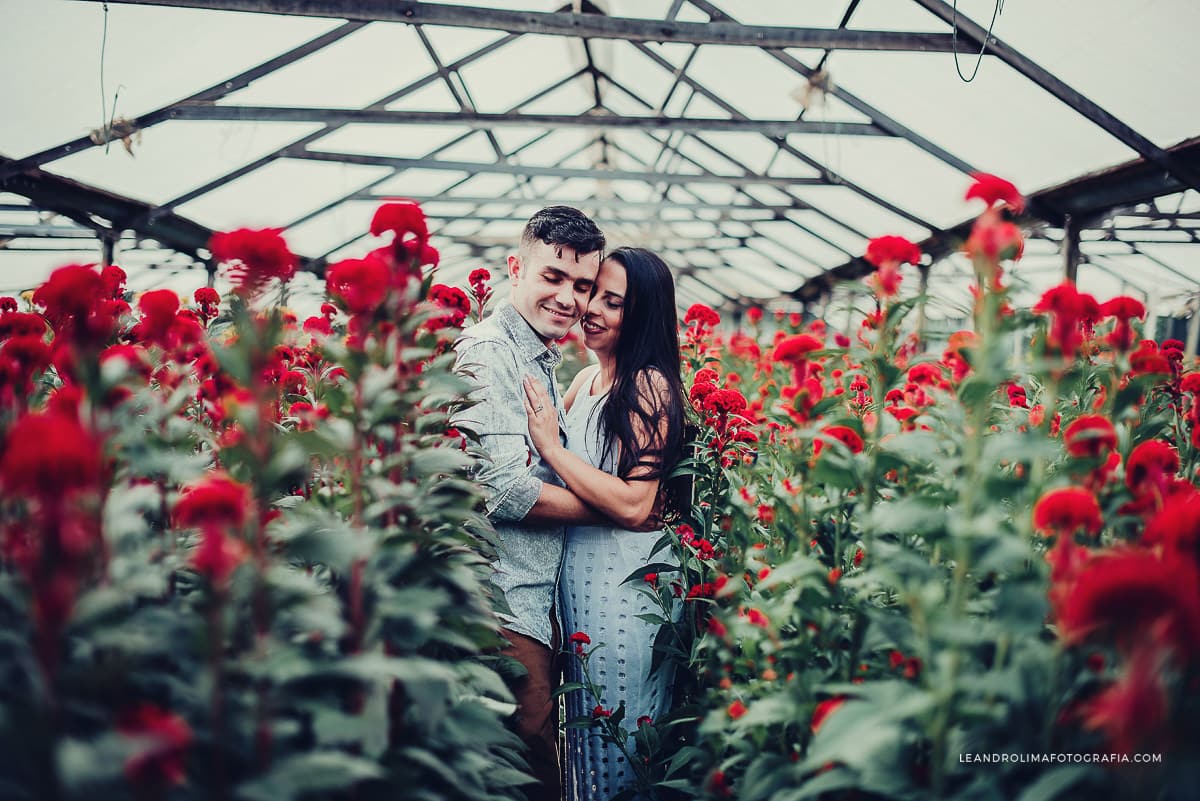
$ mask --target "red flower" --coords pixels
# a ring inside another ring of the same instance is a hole
[[[1138,347],[1130,356],[1131,373],[1135,375],[1148,375],[1159,374],[1168,375],[1172,373],[1171,363],[1165,355],[1159,352],[1155,343],[1151,340],[1143,340]]]
[[[437,284],[431,287],[429,294],[429,300],[447,313],[432,318],[427,322],[427,326],[434,331],[447,327],[458,327],[462,325],[471,309],[470,301],[465,292],[458,288]]]
[[[236,568],[248,557],[248,548],[241,540],[226,535],[218,525],[207,525],[202,529],[200,545],[192,552],[191,566],[200,574],[206,577],[216,588],[223,588]]]
[[[327,317],[321,316],[313,316],[306,319],[303,324],[302,330],[308,333],[328,336],[332,334],[332,325]]]
[[[18,306],[16,299],[10,296],[0,296],[0,313],[17,312]]]
[[[1177,450],[1171,444],[1157,440],[1149,440],[1139,444],[1130,454],[1126,463],[1126,484],[1135,494],[1140,495],[1149,490],[1157,489],[1161,494],[1164,489],[1168,478],[1172,477],[1179,471],[1180,462]]]
[[[1143,542],[1150,545],[1164,545],[1168,554],[1184,556],[1200,557],[1200,493],[1189,487],[1187,490],[1169,495],[1160,509],[1148,523],[1143,534]]]
[[[864,447],[864,443],[860,435],[852,428],[842,425],[831,425],[821,429],[820,435],[814,441],[814,455],[819,454],[829,439],[835,440],[843,444],[853,453],[861,453]]]
[[[50,413],[27,414],[17,421],[8,432],[0,465],[0,482],[8,492],[41,499],[45,502],[58,501],[63,495],[97,488],[102,477],[103,461],[100,443],[75,417]]]
[[[748,709],[744,703],[740,700],[735,700],[727,707],[727,713],[731,719],[736,720],[745,715]]]
[[[1019,227],[1011,222],[1003,220],[994,211],[985,211],[976,221],[964,247],[965,252],[973,259],[984,258],[992,263],[1007,259],[1018,261],[1023,255],[1024,240]],[[993,277],[993,288],[998,288],[1000,275],[998,271]]]
[[[708,632],[718,637],[725,637],[727,633],[727,628],[720,620],[715,617],[710,617],[708,620],[706,625]]]
[[[1064,444],[1068,453],[1073,457],[1101,458],[1117,447],[1117,435],[1112,423],[1104,416],[1097,414],[1084,414],[1075,419],[1064,431]]]
[[[599,720],[603,718],[610,718],[614,712],[610,709],[607,709],[598,704],[592,711],[592,718],[595,720]]]
[[[838,695],[831,698],[823,700],[816,705],[812,717],[810,725],[811,730],[815,735],[826,719],[843,704],[848,698],[844,695]]]
[[[1016,214],[1022,213],[1024,209],[1024,198],[1012,183],[995,175],[980,172],[976,172],[971,175],[975,182],[968,190],[964,199],[969,200],[976,198],[983,200],[989,208],[998,203],[1004,203]]]
[[[1119,296],[1108,301],[1101,305],[1100,312],[1103,317],[1116,317],[1116,324],[1105,340],[1112,346],[1123,352],[1128,350],[1132,345],[1135,334],[1129,321],[1134,318],[1141,319],[1145,316],[1145,306],[1139,301],[1129,296]]]
[[[763,316],[763,311],[761,307],[753,306],[746,310],[746,317],[750,324],[757,325],[761,320]]]
[[[373,235],[378,236],[390,230],[395,234],[395,242],[402,242],[410,236],[423,244],[429,239],[429,235],[425,216],[419,205],[412,201],[405,201],[382,204],[376,211],[372,219],[370,230]]]
[[[106,298],[115,299],[120,299],[124,293],[124,289],[127,278],[127,274],[123,269],[116,265],[109,265],[102,268],[100,273],[101,283],[104,289]]]
[[[174,508],[174,517],[177,525],[184,527],[199,527],[208,525],[240,527],[248,520],[252,504],[252,499],[249,487],[220,472],[213,472],[194,484],[183,488]]]
[[[1161,734],[1168,714],[1168,698],[1160,679],[1153,652],[1145,649],[1135,652],[1123,676],[1086,703],[1080,710],[1084,728],[1105,733],[1113,750],[1120,753],[1129,753]]]
[[[39,314],[9,311],[0,314],[0,339],[11,337],[28,335],[44,338],[47,332],[47,320]]]
[[[908,373],[908,380],[911,382],[920,386],[934,386],[942,383],[945,379],[940,367],[936,363],[925,362],[913,366]]]
[[[1193,372],[1183,376],[1180,383],[1180,388],[1181,392],[1192,394],[1200,394],[1200,372]]]
[[[776,344],[771,357],[774,362],[783,362],[795,365],[801,365],[807,362],[810,353],[824,348],[824,343],[818,338],[810,334],[798,334],[783,338]]]
[[[201,287],[196,289],[193,295],[194,301],[200,305],[218,305],[220,302],[220,296],[215,289],[208,287]]]
[[[248,296],[256,294],[270,281],[277,278],[284,282],[290,280],[298,267],[298,259],[289,249],[281,234],[282,229],[238,229],[233,231],[214,233],[208,247],[217,261],[231,264],[228,275],[238,293]]]
[[[1058,610],[1058,624],[1064,640],[1071,645],[1098,634],[1111,634],[1124,649],[1153,633],[1181,659],[1189,660],[1200,654],[1200,595],[1196,591],[1198,578],[1195,565],[1183,560],[1163,559],[1148,551],[1127,548],[1111,551],[1092,558],[1064,594]]]
[[[125,775],[132,784],[144,791],[160,790],[165,785],[179,784],[185,779],[187,751],[192,741],[191,729],[183,718],[151,704],[143,704],[122,715],[116,729],[127,737],[136,739],[139,748],[125,761]]]
[[[755,608],[751,608],[748,613],[747,618],[751,624],[765,629],[769,627],[769,619],[763,612]]]
[[[1088,490],[1076,487],[1068,487],[1049,491],[1038,500],[1033,509],[1033,521],[1035,529],[1048,535],[1053,534],[1068,536],[1081,528],[1093,535],[1099,532],[1103,525],[1100,509],[1095,496]]]
[[[179,298],[173,291],[164,289],[146,292],[138,298],[138,307],[142,316],[133,333],[139,340],[148,345],[156,344],[165,348],[169,347],[169,333],[175,321],[175,315],[179,308]]]
[[[917,264],[921,257],[920,248],[909,240],[900,236],[888,235],[874,238],[869,241],[865,256],[866,261],[877,267],[890,263],[896,265],[900,263]]]
[[[591,640],[588,634],[581,631],[578,631],[569,636],[569,640],[571,643],[584,644],[591,644]]]
[[[1064,355],[1071,356],[1075,353],[1083,338],[1079,323],[1092,315],[1092,307],[1098,305],[1091,296],[1078,292],[1074,284],[1068,280],[1046,291],[1032,309],[1035,313],[1052,315],[1053,319],[1047,338],[1047,344],[1060,350]]]
[[[45,315],[57,332],[69,333],[92,342],[106,340],[111,333],[123,303],[106,299],[104,284],[99,275],[91,265],[69,265],[55,270],[44,284],[36,290],[33,296],[33,303],[45,309]]]
[[[696,321],[701,328],[707,327],[710,328],[719,324],[721,320],[720,315],[706,304],[697,303],[690,306],[685,315],[684,322],[686,326]]]
[[[746,399],[738,390],[728,389],[718,389],[709,393],[704,400],[704,409],[711,413],[724,415],[740,413],[746,409],[747,405]]]
[[[326,275],[327,289],[331,297],[340,301],[347,312],[353,315],[372,315],[386,300],[391,275],[389,265],[374,252],[363,259],[347,259],[330,266]]]
[[[52,354],[50,348],[44,341],[42,335],[19,335],[11,338],[0,344],[0,390],[24,395],[29,393],[31,386],[30,382],[33,376],[50,366]]]

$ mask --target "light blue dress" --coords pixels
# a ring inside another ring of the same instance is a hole
[[[652,556],[651,549],[660,536],[657,532],[634,532],[612,526],[568,526],[560,582],[560,604],[564,626],[564,640],[577,630],[588,634],[594,646],[603,643],[588,662],[591,679],[601,690],[604,707],[615,711],[623,700],[627,709],[622,727],[634,732],[638,717],[649,716],[656,721],[670,709],[671,673],[664,666],[651,679],[652,645],[660,627],[636,618],[638,614],[661,612],[638,588],[640,581],[622,585],[624,579],[653,561],[671,561],[667,549]],[[567,801],[608,801],[614,795],[635,785],[635,774],[617,745],[602,740],[597,729],[567,729]],[[607,395],[590,395],[588,383],[577,395],[565,419],[568,450],[607,472],[615,472],[613,457],[602,466],[603,440],[602,408]],[[584,689],[566,694],[567,720],[591,715],[596,700]],[[566,681],[582,681],[580,663],[573,655],[567,659]],[[636,744],[631,736],[625,743],[630,753],[636,755]]]

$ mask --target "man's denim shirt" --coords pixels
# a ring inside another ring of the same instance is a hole
[[[456,367],[479,386],[470,396],[479,403],[454,417],[453,423],[475,431],[490,458],[475,478],[487,491],[486,511],[500,538],[500,552],[491,581],[502,590],[513,616],[502,615],[505,627],[551,646],[551,611],[555,599],[558,573],[564,546],[564,526],[528,526],[522,522],[539,497],[543,483],[564,486],[552,469],[539,458],[529,436],[522,378],[526,373],[543,381],[562,422],[562,404],[553,374],[562,357],[556,345],[546,345],[511,303],[504,302],[485,320],[465,329],[456,343]]]

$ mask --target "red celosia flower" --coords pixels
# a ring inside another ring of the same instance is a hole
[[[39,314],[9,311],[0,314],[0,339],[11,337],[29,335],[44,337],[47,332],[47,320]]]
[[[762,611],[755,608],[753,608],[748,611],[747,616],[748,622],[756,626],[763,628],[769,628],[769,619]]]
[[[1135,447],[1128,457],[1126,464],[1126,485],[1138,496],[1148,491],[1157,489],[1161,494],[1166,485],[1166,481],[1179,471],[1180,462],[1177,450],[1171,444],[1158,440],[1148,440]]]
[[[458,288],[439,284],[431,286],[428,299],[446,312],[432,318],[426,324],[432,332],[447,327],[457,327],[462,325],[471,309],[470,301],[465,292]]]
[[[196,289],[193,295],[193,299],[197,304],[204,305],[209,304],[214,305],[220,303],[220,295],[216,290],[210,287],[201,287]]]
[[[1172,374],[1171,362],[1158,350],[1157,345],[1153,340],[1143,340],[1138,347],[1130,356],[1131,373],[1135,375]]]
[[[135,752],[125,761],[125,775],[129,781],[143,792],[153,793],[168,785],[180,784],[184,779],[186,771],[186,755],[192,740],[191,729],[183,718],[151,704],[143,704],[121,715],[117,725],[118,732],[137,741]]]
[[[1117,681],[1086,702],[1080,710],[1084,728],[1105,733],[1114,752],[1128,754],[1161,735],[1168,715],[1168,697],[1159,677],[1161,671],[1151,650],[1141,649],[1133,654],[1123,676]]]
[[[146,345],[158,345],[165,348],[169,346],[168,335],[175,321],[175,316],[180,304],[178,296],[171,290],[164,289],[149,291],[141,295],[138,300],[138,306],[142,317],[132,333]]]
[[[804,364],[807,360],[810,353],[824,348],[824,343],[818,338],[810,334],[798,334],[783,338],[776,344],[771,357],[773,361],[794,364]]]
[[[1068,453],[1076,458],[1101,458],[1117,447],[1117,435],[1112,423],[1104,415],[1094,414],[1084,414],[1075,419],[1064,431],[1064,444]]]
[[[747,408],[747,400],[738,390],[728,389],[717,389],[708,394],[704,401],[704,409],[711,413],[724,415],[740,413]]]
[[[932,386],[940,384],[944,381],[944,377],[939,366],[935,363],[925,362],[913,366],[908,372],[908,380],[920,386]]]
[[[1093,557],[1064,594],[1058,609],[1058,624],[1064,640],[1071,645],[1098,634],[1110,634],[1122,648],[1128,650],[1152,632],[1182,660],[1189,660],[1200,654],[1200,595],[1196,591],[1199,579],[1195,565],[1188,560],[1164,559],[1146,550],[1123,548]]]
[[[731,719],[736,720],[745,715],[748,709],[744,703],[740,700],[735,700],[727,707],[727,714]]]
[[[591,644],[591,640],[588,634],[581,631],[578,631],[570,635],[569,640],[572,643]]]
[[[763,316],[763,311],[761,307],[753,306],[746,310],[746,316],[749,323],[756,326],[761,320]]]
[[[44,284],[36,290],[33,296],[33,303],[45,310],[45,316],[58,333],[71,333],[80,339],[94,342],[106,340],[113,329],[119,310],[117,303],[106,298],[104,285],[98,273],[89,265],[69,265],[55,270]]]
[[[974,182],[965,195],[965,200],[978,198],[984,201],[989,208],[998,203],[1005,203],[1015,214],[1020,214],[1024,209],[1024,198],[1012,183],[995,175],[979,172],[971,173]]]
[[[1150,545],[1163,544],[1168,554],[1195,558],[1200,557],[1200,494],[1188,484],[1188,489],[1169,495],[1160,509],[1148,523],[1143,534],[1143,542]]]
[[[695,405],[702,405],[707,396],[718,389],[714,384],[707,382],[697,381],[690,390],[689,395],[689,400]]]
[[[50,413],[27,414],[12,426],[5,441],[3,455],[0,461],[0,482],[7,492],[39,498],[46,502],[55,501],[68,494],[97,488],[101,480],[103,465],[100,443],[75,417]]]
[[[599,720],[603,718],[610,718],[614,712],[610,709],[607,709],[598,704],[594,708],[592,712],[592,718],[595,720]]]
[[[277,278],[286,283],[293,276],[298,264],[297,257],[291,253],[281,234],[282,229],[238,229],[233,231],[215,233],[210,240],[209,249],[217,261],[231,264],[228,275],[238,293],[252,297],[270,281]]]
[[[1072,281],[1065,282],[1046,291],[1032,309],[1035,313],[1052,315],[1053,319],[1047,338],[1047,344],[1060,350],[1064,355],[1071,356],[1075,353],[1083,339],[1080,324],[1090,313],[1096,301],[1089,295],[1079,293]]]
[[[685,314],[684,323],[688,325],[694,322],[698,323],[700,327],[714,327],[720,323],[720,315],[706,304],[696,303],[691,306]]]
[[[1113,329],[1105,339],[1113,347],[1122,352],[1127,351],[1132,345],[1135,333],[1130,323],[1131,319],[1142,319],[1145,315],[1145,307],[1139,300],[1126,296],[1119,296],[1104,303],[1100,308],[1100,312],[1103,317],[1113,317],[1117,320]]]
[[[725,637],[727,633],[727,628],[720,620],[715,617],[710,617],[706,624],[707,631],[717,637]]]
[[[973,259],[984,258],[993,263],[1005,260],[1019,261],[1023,254],[1024,240],[1019,227],[1013,223],[1002,219],[993,211],[985,211],[976,221],[964,247],[965,252]],[[992,277],[992,288],[999,288],[1000,274],[998,270]]]
[[[331,297],[340,301],[347,312],[353,315],[372,315],[383,303],[387,296],[391,274],[389,266],[381,257],[369,254],[365,259],[347,259],[330,266],[326,274],[327,289]]]
[[[412,201],[403,201],[383,204],[375,211],[370,228],[372,235],[378,236],[388,231],[394,232],[397,242],[401,242],[411,237],[422,244],[429,239],[426,217],[418,204]]]
[[[220,472],[213,472],[194,484],[183,488],[174,508],[174,516],[177,525],[184,527],[198,527],[208,525],[239,527],[245,524],[252,506],[252,499],[249,487]]]
[[[102,268],[100,273],[101,283],[105,293],[105,298],[120,299],[124,293],[125,283],[127,279],[127,274],[123,269],[116,265],[109,265]]]
[[[1068,536],[1082,527],[1088,534],[1097,534],[1103,525],[1100,508],[1095,496],[1088,490],[1076,487],[1068,487],[1048,491],[1036,503],[1033,510],[1033,521],[1035,529],[1045,534],[1057,534],[1061,536]]]
[[[8,312],[16,312],[18,308],[17,300],[13,297],[9,296],[0,296],[0,314]]]
[[[20,335],[5,340],[0,346],[0,391],[24,395],[30,391],[32,377],[51,365],[52,351],[41,335]]]
[[[697,371],[693,379],[694,383],[698,383],[707,382],[715,384],[719,378],[718,372],[709,368],[702,368]]]
[[[820,434],[814,441],[814,455],[818,455],[829,438],[844,444],[853,454],[861,453],[864,447],[864,443],[860,435],[852,428],[842,425],[832,425],[822,428]]]
[[[810,726],[812,733],[816,734],[827,718],[842,705],[846,702],[848,696],[842,695],[838,695],[831,698],[823,700],[817,704],[814,710],[811,721]]]
[[[1028,408],[1027,393],[1023,386],[1017,384],[1010,384],[1006,389],[1009,399],[1010,407],[1019,408]]]
[[[207,525],[202,529],[200,545],[192,553],[191,565],[198,573],[206,577],[216,588],[223,588],[234,571],[248,557],[248,548],[241,540],[226,535],[219,526]]]
[[[921,252],[918,246],[904,237],[888,235],[874,238],[869,241],[865,257],[866,261],[877,267],[887,263],[897,264],[902,263],[914,264],[918,263],[921,257]]]
[[[1193,372],[1183,376],[1180,382],[1180,388],[1181,392],[1192,394],[1200,394],[1200,372]]]

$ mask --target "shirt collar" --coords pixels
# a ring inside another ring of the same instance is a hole
[[[540,359],[548,361],[551,367],[557,366],[562,360],[561,352],[555,343],[546,344],[538,335],[511,302],[505,302],[494,313],[502,329],[516,344],[519,352],[527,363]]]

